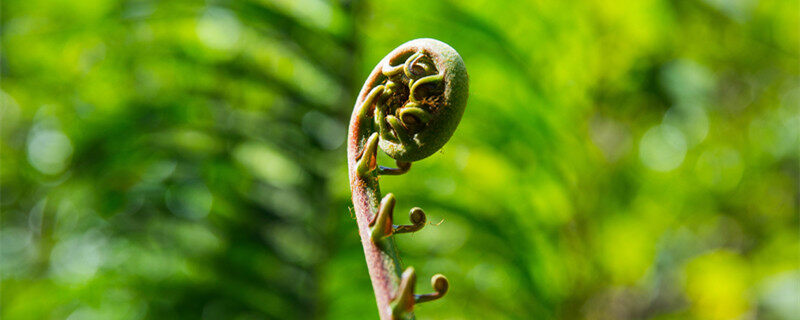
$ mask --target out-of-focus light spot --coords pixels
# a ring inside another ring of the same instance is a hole
[[[93,299],[91,306],[87,305],[83,305],[74,310],[66,319],[69,320],[92,320],[115,319],[136,320],[144,318],[148,306],[142,301],[138,299],[130,292],[120,289],[113,289],[109,287],[103,290],[102,295],[97,297],[103,299]]]
[[[0,127],[0,132],[9,132],[16,127],[20,117],[21,109],[15,99],[4,91],[0,90],[0,123],[2,124]]]
[[[68,166],[68,162],[73,152],[73,148],[70,139],[62,132],[55,130],[34,130],[29,137],[27,146],[28,160],[33,167],[45,174],[56,174],[61,172]]]
[[[91,320],[98,319],[98,320],[103,318],[103,314],[98,310],[88,307],[84,307],[77,309],[69,315],[66,319],[69,320]]]
[[[264,144],[252,142],[248,142],[241,145],[236,148],[233,153],[235,159],[245,166],[256,176],[278,187],[288,187],[300,184],[305,178],[303,169],[279,152]]]
[[[105,259],[104,248],[105,244],[105,240],[97,231],[91,231],[81,235],[77,235],[59,242],[54,247],[50,254],[51,271],[56,280],[66,283],[81,283],[91,279],[103,263]]]
[[[651,228],[643,226],[643,220],[638,220],[633,217],[619,217],[606,222],[603,226],[596,245],[599,250],[595,253],[615,283],[633,284],[644,276],[652,263],[655,255],[654,245],[656,241],[656,232]]]
[[[702,104],[706,102],[708,95],[714,87],[716,81],[712,73],[705,67],[691,60],[678,60],[665,65],[661,72],[660,79],[662,85],[670,95],[676,104]]]
[[[197,220],[205,218],[210,212],[213,202],[213,196],[206,186],[201,183],[192,183],[188,184],[170,187],[165,194],[166,205],[173,214],[192,220]]]
[[[321,29],[326,29],[331,26],[332,18],[332,9],[330,4],[326,2],[318,0],[275,0],[268,2],[273,5],[290,14],[299,18],[303,22],[312,24],[314,26]]]
[[[773,319],[792,319],[800,314],[800,304],[797,300],[800,295],[800,272],[796,271],[792,271],[783,273],[768,278],[761,283],[760,288],[760,307],[763,307],[763,312],[764,318]]]
[[[6,260],[7,256],[20,252],[31,245],[31,234],[26,229],[17,227],[8,227],[0,231],[0,259]]]
[[[795,111],[800,103],[800,81],[792,82],[792,85],[781,94],[781,106],[790,108]]]
[[[321,145],[323,149],[332,150],[337,148],[342,145],[346,136],[346,127],[338,121],[317,111],[310,111],[303,116],[302,123],[302,128],[304,132],[312,137]]]
[[[736,150],[729,148],[718,148],[716,149],[708,150],[702,153],[698,160],[695,168],[698,179],[708,186],[723,191],[728,190],[738,185],[744,169],[744,165],[740,156]]]
[[[197,254],[207,254],[214,252],[220,248],[222,243],[218,236],[211,231],[208,227],[198,223],[178,223],[171,229],[174,233],[176,239],[190,252]]]
[[[139,1],[126,4],[124,11],[122,13],[122,17],[134,21],[138,21],[142,19],[146,19],[154,13],[156,9],[156,5],[150,2],[137,2]]]
[[[707,319],[711,320],[734,319],[746,312],[749,308],[748,291],[748,272],[747,265],[739,255],[729,251],[717,251],[698,257],[686,266],[686,294],[692,305],[692,311],[697,319]]]
[[[70,236],[71,234],[78,233],[88,227],[92,227],[102,225],[103,221],[92,208],[92,206],[81,200],[81,196],[76,192],[70,194],[69,198],[57,202],[57,208],[54,219],[54,224],[52,225],[51,238],[58,240],[63,239]],[[43,200],[42,210],[46,204]]]
[[[591,140],[602,152],[606,160],[612,164],[628,153],[631,147],[632,143],[630,135],[626,127],[615,120],[597,115],[592,120],[589,127]]]
[[[144,319],[147,311],[147,303],[143,302],[141,296],[128,291],[128,289],[114,289],[106,291],[105,295],[105,299],[102,305],[112,311],[105,319],[117,317],[121,319],[126,319],[133,320]]]
[[[467,165],[470,154],[470,150],[468,146],[462,145],[457,145],[454,160],[455,166],[460,170],[458,171],[463,171]]]
[[[665,172],[670,171],[680,166],[684,159],[687,149],[685,138],[681,131],[669,125],[659,125],[648,130],[643,136],[640,142],[639,153],[641,161],[649,168],[656,171]]]
[[[234,48],[239,39],[241,31],[241,26],[239,21],[233,13],[227,10],[216,8],[209,8],[198,21],[196,29],[197,34],[202,43],[211,48],[221,50],[230,50]]]
[[[224,147],[218,137],[198,130],[190,129],[177,129],[163,135],[164,139],[161,140],[162,142],[170,145],[170,147],[175,147],[193,153],[204,154],[217,152]]]
[[[679,129],[683,132],[690,146],[696,145],[703,141],[707,136],[709,129],[709,120],[705,110],[701,105],[680,105],[669,109],[664,115],[663,123]]]
[[[7,279],[21,277],[29,277],[31,273],[36,272],[33,267],[40,259],[38,255],[39,249],[33,241],[33,235],[29,230],[19,227],[6,227],[0,231],[0,279]]]
[[[48,201],[48,197],[44,197],[37,202],[30,210],[28,214],[28,219],[27,223],[28,227],[34,234],[39,235],[42,233],[43,221],[44,210],[46,206]]]
[[[176,162],[172,161],[160,161],[150,165],[145,171],[142,176],[142,180],[146,182],[153,183],[158,183],[169,177],[175,170],[177,166]]]
[[[726,15],[730,18],[741,23],[748,20],[754,7],[757,5],[757,1],[751,0],[704,0],[705,3]]]

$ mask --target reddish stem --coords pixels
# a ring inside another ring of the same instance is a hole
[[[348,138],[348,161],[351,191],[354,208],[360,236],[381,320],[391,320],[391,311],[390,304],[399,286],[401,269],[396,248],[393,237],[389,237],[380,248],[371,240],[369,223],[377,213],[381,197],[380,189],[376,170],[362,176],[356,172],[357,162],[362,154],[366,140],[373,133],[371,120],[358,117],[358,109],[369,91],[381,78],[380,63],[371,74],[361,91],[357,100],[351,120]]]

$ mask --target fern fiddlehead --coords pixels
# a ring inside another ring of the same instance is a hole
[[[351,118],[348,135],[348,163],[352,199],[364,251],[381,319],[413,319],[414,304],[438,299],[446,293],[449,286],[447,279],[438,273],[430,280],[435,293],[414,295],[416,276],[414,268],[410,267],[401,272],[397,250],[392,235],[418,231],[426,224],[425,212],[419,208],[413,208],[410,213],[411,225],[393,225],[393,214],[396,198],[390,193],[382,198],[378,181],[380,175],[398,175],[408,172],[412,163],[432,155],[448,141],[457,127],[465,108],[468,94],[468,76],[463,61],[457,52],[447,44],[433,39],[416,39],[403,44],[391,52],[374,68],[359,94]],[[376,155],[378,147],[395,160],[397,168],[377,166]]]

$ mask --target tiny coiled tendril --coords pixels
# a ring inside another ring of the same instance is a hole
[[[360,200],[367,199],[371,203],[381,195],[377,181],[378,175],[398,175],[408,172],[412,162],[426,158],[436,152],[449,140],[458,124],[465,108],[468,92],[468,77],[463,61],[456,51],[445,43],[432,39],[418,39],[403,44],[385,57],[375,69],[362,90],[351,120],[348,151],[350,159],[351,186],[354,204],[358,213]],[[380,286],[377,278],[382,279],[387,277],[400,280],[392,286],[391,300],[387,309],[379,310],[382,319],[412,319],[414,304],[435,300],[443,296],[449,288],[448,280],[441,274],[434,275],[430,281],[435,293],[414,295],[416,276],[414,267],[408,267],[398,279],[391,271],[399,270],[396,250],[389,240],[391,235],[395,234],[415,232],[423,228],[427,220],[425,213],[421,208],[414,207],[409,214],[411,225],[393,225],[393,213],[396,200],[394,195],[390,193],[382,198],[377,208],[369,207],[356,217],[368,217],[369,242],[382,252],[381,259],[390,261],[379,261],[378,266],[370,265],[369,251],[365,243],[365,250],[379,306],[381,306],[381,290],[388,289]],[[377,166],[376,155],[378,147],[395,160],[397,168]]]

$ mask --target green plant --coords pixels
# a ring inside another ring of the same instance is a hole
[[[438,150],[450,139],[458,124],[465,108],[468,94],[468,76],[463,61],[456,51],[445,43],[432,39],[417,39],[403,44],[391,52],[374,68],[358,96],[350,122],[348,141],[348,164],[353,203],[363,247],[381,319],[413,319],[413,304],[434,300],[444,295],[448,288],[448,280],[443,276],[437,274],[431,278],[435,293],[423,295],[414,295],[416,276],[413,266],[401,273],[397,250],[392,235],[417,231],[425,225],[426,217],[422,209],[414,207],[409,214],[412,225],[393,225],[394,196],[390,193],[381,199],[378,179],[380,175],[398,175],[409,171],[412,162],[426,158]],[[378,146],[396,161],[397,168],[390,168],[376,165],[376,155]]]

